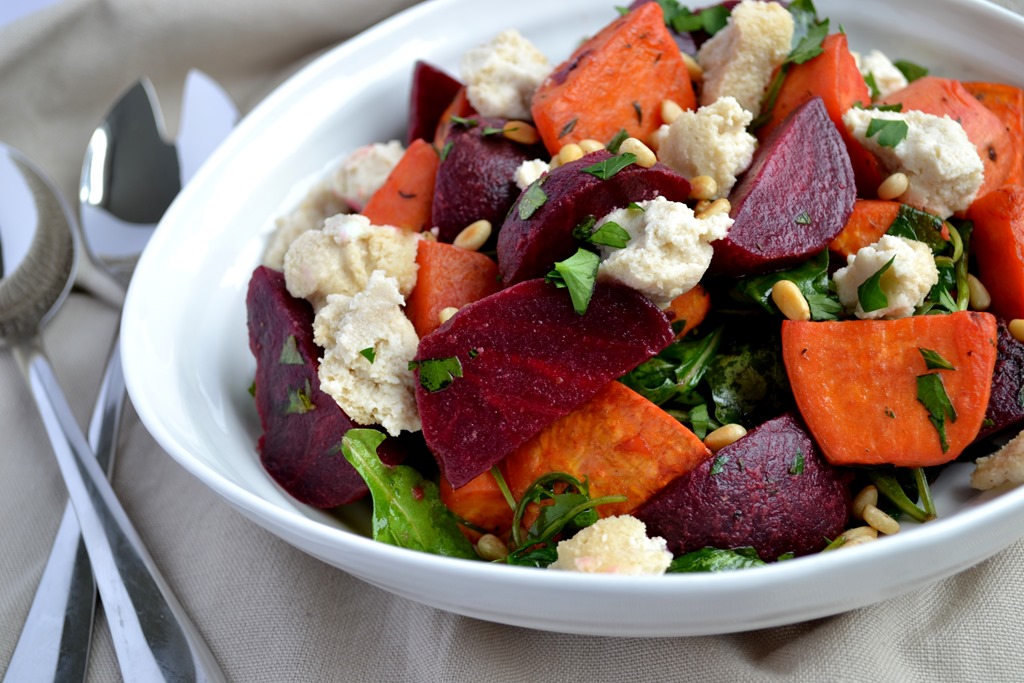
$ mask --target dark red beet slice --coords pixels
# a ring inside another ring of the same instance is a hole
[[[675,479],[633,513],[647,524],[648,535],[665,537],[671,551],[677,555],[709,547],[728,549],[753,546],[763,560],[771,561],[788,552],[804,555],[819,551],[845,528],[850,510],[849,473],[828,464],[820,454],[799,419],[791,414],[785,414],[761,425],[693,470]]]
[[[579,245],[571,231],[589,215],[600,218],[614,210],[659,196],[678,202],[685,202],[689,198],[690,184],[682,175],[659,163],[650,168],[630,165],[604,180],[582,170],[613,156],[602,149],[555,169],[537,181],[546,198],[540,206],[531,212],[520,208],[524,202],[531,203],[531,188],[521,194],[505,219],[498,236],[497,253],[501,277],[506,286],[525,280],[546,275],[554,263],[572,255]]]
[[[429,142],[433,140],[435,131],[442,115],[462,85],[459,81],[429,63],[419,60],[414,67],[410,92],[410,109],[407,134],[407,144],[417,139],[423,139]]]
[[[342,436],[351,428],[356,426],[331,397],[320,390],[317,372],[321,350],[312,341],[313,310],[307,301],[292,297],[287,291],[283,273],[260,266],[254,271],[249,284],[247,302],[250,348],[256,358],[255,398],[263,432],[258,445],[262,464],[269,474],[291,495],[300,501],[316,507],[329,508],[352,502],[368,493],[364,481],[338,450]],[[383,462],[393,465],[403,461],[405,452],[402,442],[387,438],[378,451]]]
[[[1013,426],[1017,426],[1024,422],[1024,343],[1016,340],[1010,333],[1004,320],[999,320],[997,330],[997,358],[992,380],[992,386],[984,423],[978,438],[979,440]]]
[[[598,282],[586,313],[581,317],[574,312],[568,292],[540,279],[523,282],[464,307],[444,325],[420,341],[416,360],[459,358],[464,373],[443,390],[430,392],[418,384],[416,396],[425,438],[447,480],[457,489],[488,469],[557,418],[562,417],[592,397],[603,386],[657,353],[671,341],[672,333],[667,318],[649,300],[628,287]]]
[[[829,117],[820,97],[815,97],[795,110],[769,137],[756,153],[752,164],[730,195],[734,223],[726,238],[714,242],[714,255],[709,271],[711,275],[732,277],[776,271],[798,264],[824,249],[843,227],[852,211],[856,195],[856,184],[845,144]]]
[[[482,219],[490,221],[493,226],[500,226],[506,214],[520,192],[514,181],[514,173],[523,161],[547,155],[542,145],[522,145],[506,138],[499,132],[506,120],[480,117],[473,117],[473,125],[453,125],[442,150],[442,161],[438,167],[432,211],[432,224],[439,229],[438,239],[443,242],[450,242],[469,224]]]

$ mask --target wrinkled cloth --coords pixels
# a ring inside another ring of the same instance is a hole
[[[1024,542],[1016,542],[992,558],[949,579],[854,612],[800,624],[731,635],[685,638],[620,638],[561,635],[489,623],[440,611],[379,590],[294,548],[238,513],[185,471],[155,443],[128,406],[120,438],[114,486],[154,558],[232,681],[625,681],[1019,681],[1024,674]],[[189,68],[199,68],[224,85],[243,112],[308,59],[409,4],[408,0],[179,0],[67,0],[0,30],[0,139],[20,149],[50,173],[69,200],[75,200],[81,158],[91,131],[118,95],[143,74],[152,78],[174,132],[182,83]],[[37,413],[11,354],[0,348],[0,669],[10,660],[67,497]],[[116,311],[84,294],[75,293],[45,331],[45,342],[76,416],[85,426],[117,321]],[[121,678],[101,609],[91,653],[89,681],[115,681]],[[1002,0],[1020,11],[1024,1]]]

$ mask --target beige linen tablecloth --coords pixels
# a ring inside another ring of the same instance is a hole
[[[244,518],[186,472],[157,446],[129,407],[122,434],[114,485],[150,550],[232,681],[623,681],[627,680],[820,681],[983,681],[1024,680],[1024,541],[960,575],[897,598],[844,615],[781,628],[717,637],[649,639],[580,637],[502,626],[449,614],[386,593],[304,554]],[[189,67],[198,67],[225,85],[244,112],[306,58],[405,7],[409,0],[175,0],[68,0],[0,30],[0,139],[19,148],[50,172],[69,199],[75,199],[79,165],[91,130],[119,93],[144,73],[154,80],[174,130],[181,85]],[[0,671],[10,658],[64,506],[65,491],[32,402],[9,352],[0,351]],[[84,295],[75,293],[47,331],[45,341],[80,422],[86,422],[116,320],[115,312]],[[101,613],[92,654],[90,681],[120,679],[109,636]]]

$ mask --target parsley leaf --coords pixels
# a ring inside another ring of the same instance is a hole
[[[746,547],[734,549],[722,549],[708,547],[684,554],[674,559],[667,570],[668,573],[732,571],[767,565],[752,547]]]
[[[799,475],[803,473],[805,465],[805,457],[801,450],[798,449],[793,461],[790,466],[788,471],[790,475]]]
[[[307,378],[304,388],[300,389],[290,389],[288,393],[289,403],[285,410],[286,414],[304,414],[316,409],[312,399],[312,391],[310,382]]]
[[[524,192],[519,202],[518,209],[518,215],[521,220],[527,220],[540,208],[545,204],[548,198],[546,194],[541,187],[541,179],[531,184]]]
[[[953,365],[936,351],[919,347],[918,349],[925,361],[926,368],[932,370],[936,369],[953,370],[957,369]]]
[[[867,128],[866,137],[872,137],[877,134],[877,140],[879,144],[884,147],[894,148],[907,137],[909,129],[906,121],[886,119],[871,119]]]
[[[800,42],[791,52],[787,57],[784,63],[801,64],[823,53],[822,44],[829,31],[829,19],[825,20],[808,28],[807,33]]]
[[[894,65],[906,78],[908,82],[912,82],[927,75],[929,73],[928,69],[915,63],[905,60],[895,60]]]
[[[625,129],[620,129],[611,139],[606,146],[606,149],[613,154],[617,154],[622,142],[630,136]]]
[[[294,335],[289,335],[283,344],[279,359],[279,363],[285,365],[299,365],[303,364],[302,358],[297,348],[297,342]]]
[[[804,210],[793,219],[798,224],[803,225],[807,225],[811,224],[812,220],[808,212]]]
[[[600,258],[597,254],[581,248],[574,255],[563,261],[555,262],[553,270],[548,273],[545,279],[560,288],[568,288],[574,311],[579,315],[583,315],[586,311],[594,289]]]
[[[409,370],[419,369],[419,383],[427,391],[432,393],[444,390],[450,386],[455,379],[464,376],[461,362],[456,355],[448,358],[432,359],[426,359],[419,361],[410,361]]]
[[[724,471],[725,465],[728,461],[729,457],[725,455],[719,455],[714,460],[709,471],[709,476],[716,476],[720,474]]]
[[[948,451],[949,445],[945,428],[946,421],[955,422],[957,415],[945,389],[941,375],[937,373],[931,373],[917,377],[917,398],[929,412],[929,418],[938,434],[943,452]]]
[[[453,147],[453,143],[451,141],[447,141],[438,154],[442,162],[446,160]]]
[[[861,309],[866,313],[882,309],[888,306],[888,299],[881,287],[880,281],[885,272],[891,267],[896,257],[894,255],[889,261],[860,285],[857,290]]]
[[[596,218],[590,214],[578,225],[573,230],[573,237],[597,245],[613,248],[624,248],[630,239],[629,233],[615,222],[608,221],[595,230]]]
[[[606,180],[612,177],[623,169],[635,163],[637,159],[637,155],[627,152],[609,158],[586,167],[581,170],[602,180]]]
[[[874,100],[881,98],[881,92],[878,86],[873,72],[868,72],[864,78],[865,82],[869,89],[871,99]]]
[[[559,133],[557,138],[561,138],[569,134],[573,129],[578,121],[578,117],[574,117],[567,122]]]
[[[462,117],[454,114],[450,116],[450,121],[455,124],[463,126],[467,128],[471,128],[480,124],[476,119]]]
[[[359,354],[365,358],[372,364],[375,360],[375,351],[373,347],[368,347],[359,351]]]

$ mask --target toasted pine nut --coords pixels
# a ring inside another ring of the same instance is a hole
[[[559,165],[565,164],[582,158],[584,154],[580,146],[575,143],[568,143],[560,148],[558,155]]]
[[[672,124],[684,111],[680,105],[672,99],[666,99],[661,102],[660,112],[663,123],[668,124]]]
[[[877,193],[879,199],[886,200],[893,200],[905,193],[909,187],[909,179],[903,172],[898,172],[890,175],[878,186]]]
[[[869,526],[861,526],[848,529],[840,535],[848,542],[861,537],[867,536],[873,538],[877,538],[879,531],[873,527]]]
[[[866,505],[863,511],[863,517],[865,522],[883,534],[889,535],[897,533],[900,529],[898,522],[887,514],[874,505]]]
[[[696,218],[703,220],[721,214],[728,214],[731,210],[731,205],[728,199],[724,198],[719,198],[710,203],[707,207],[697,213]],[[698,203],[698,208],[700,207],[700,203]]]
[[[482,559],[490,561],[505,560],[508,555],[508,549],[506,544],[498,537],[493,534],[485,534],[481,536],[476,545],[476,550],[478,554]]]
[[[690,180],[690,197],[699,200],[713,200],[718,191],[717,183],[713,177],[705,175],[698,175]]]
[[[1024,319],[1013,319],[1008,322],[1008,330],[1013,337],[1018,341],[1024,342]]]
[[[845,541],[840,547],[840,549],[873,542],[877,540],[877,537],[868,535],[860,535]]]
[[[527,122],[518,120],[508,120],[503,127],[503,136],[508,139],[519,143],[529,145],[536,144],[540,139],[539,134],[535,127],[531,124]]]
[[[810,311],[808,302],[799,288],[793,281],[784,279],[779,281],[772,287],[771,294],[772,300],[788,320],[799,321],[810,321]]]
[[[689,76],[692,81],[699,82],[703,80],[704,71],[703,68],[693,57],[683,51],[681,55]]]
[[[869,484],[862,489],[853,499],[851,508],[853,516],[859,519],[863,519],[863,514],[865,509],[868,505],[877,506],[878,500],[878,491],[874,484]]]
[[[712,201],[708,199],[702,199],[697,202],[694,208],[694,213],[698,216],[708,209],[711,205]]]
[[[747,432],[743,426],[736,423],[731,423],[722,426],[706,435],[703,443],[714,453],[742,438]]]
[[[459,309],[456,307],[444,307],[438,314],[438,320],[440,324],[444,324],[446,322],[457,313]]]
[[[652,167],[657,161],[656,155],[649,147],[640,140],[633,137],[629,137],[622,142],[619,148],[619,153],[632,153],[637,157],[636,164],[641,167],[646,168]]]
[[[605,145],[599,141],[591,138],[588,138],[580,141],[577,143],[583,152],[586,154],[605,149]]]
[[[972,274],[968,274],[967,279],[969,294],[969,300],[970,306],[973,310],[984,311],[990,307],[991,303],[991,297],[987,289],[981,281]]]
[[[488,220],[482,219],[472,223],[465,228],[457,235],[453,241],[454,246],[473,251],[480,249],[486,243],[492,232],[492,225]]]

